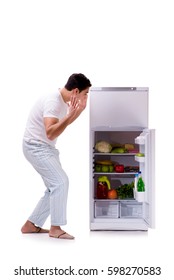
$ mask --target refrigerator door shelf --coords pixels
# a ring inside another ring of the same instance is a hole
[[[136,144],[143,145],[145,144],[145,140],[143,136],[140,136],[136,138],[135,141]]]
[[[145,192],[140,192],[136,191],[134,194],[135,198],[138,202],[144,202],[145,200]]]
[[[143,156],[144,157],[136,156],[135,155],[135,159],[137,162],[144,163],[145,161],[145,157]]]

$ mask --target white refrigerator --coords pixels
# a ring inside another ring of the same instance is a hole
[[[155,228],[155,130],[149,128],[148,121],[148,110],[149,104],[148,99],[149,89],[144,87],[92,87],[89,94],[90,138],[89,144],[90,171],[90,230],[139,230],[146,231],[150,228]],[[111,189],[116,189],[116,197],[98,197],[97,190],[99,182],[104,177],[109,181]],[[137,181],[136,176],[140,170],[145,186],[145,190],[143,193],[143,197],[139,198],[136,185]],[[97,144],[102,142],[109,144],[110,150],[96,150]],[[117,172],[116,166],[123,166],[124,170]],[[132,188],[132,195],[130,195],[130,185]],[[112,167],[108,170],[106,164]],[[124,151],[117,148],[124,147]],[[125,147],[131,147],[130,151]]]

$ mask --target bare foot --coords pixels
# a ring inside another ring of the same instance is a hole
[[[51,228],[49,232],[49,236],[54,238],[65,239],[69,239],[71,240],[75,238],[75,237],[67,233],[58,226],[51,226]]]
[[[28,233],[49,233],[49,230],[45,229],[43,229],[37,226],[33,223],[28,220],[27,220],[25,224],[22,226],[21,231],[23,234]]]

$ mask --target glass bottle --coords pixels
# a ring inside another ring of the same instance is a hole
[[[110,186],[110,182],[108,178],[106,177],[108,176],[101,176],[98,178],[97,189],[97,198],[100,199],[107,199],[108,191],[111,187]]]

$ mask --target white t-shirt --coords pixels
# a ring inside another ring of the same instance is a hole
[[[44,124],[44,117],[53,117],[59,119],[59,120],[63,118],[67,113],[68,109],[68,105],[64,101],[59,91],[58,92],[51,94],[48,96],[40,98],[36,103],[32,109],[30,113],[28,118],[24,135],[24,140],[26,141],[37,140],[50,144],[51,146],[55,146],[57,138],[53,140],[49,140],[47,137]]]

